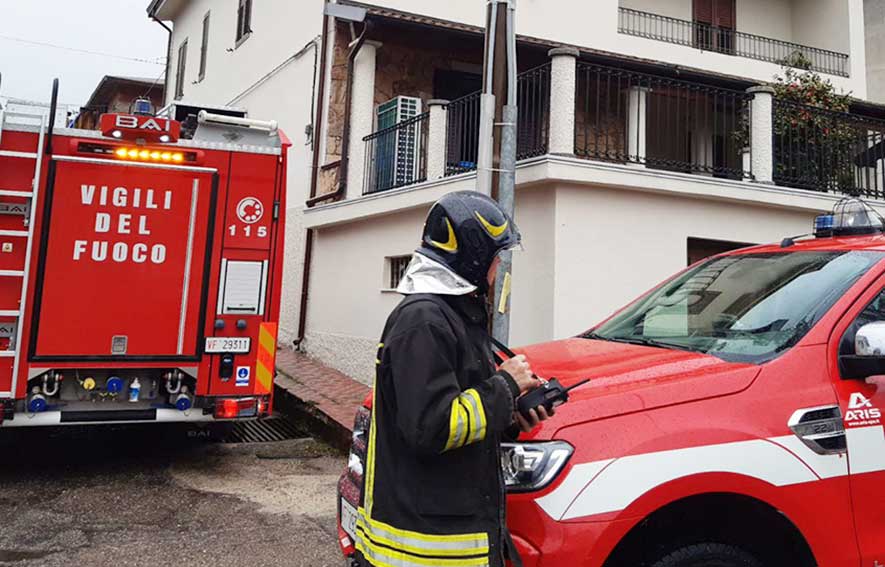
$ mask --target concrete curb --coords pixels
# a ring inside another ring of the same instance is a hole
[[[352,439],[352,425],[345,425],[326,414],[315,403],[301,399],[296,393],[298,383],[292,378],[278,371],[274,386],[274,405],[276,409],[317,437],[341,451],[345,453],[349,451]]]

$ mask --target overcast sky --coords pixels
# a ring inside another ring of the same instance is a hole
[[[0,0],[0,72],[2,76],[0,95],[48,102],[53,77],[60,78],[60,103],[83,105],[104,75],[120,75],[159,78],[164,74],[164,66],[113,57],[83,53],[71,50],[82,50],[162,63],[166,57],[167,32],[147,17],[146,10],[149,0]],[[61,48],[28,44],[18,40],[54,44]]]

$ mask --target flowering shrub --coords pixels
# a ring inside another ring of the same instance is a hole
[[[857,119],[847,114],[850,108],[850,94],[839,92],[829,80],[810,70],[810,63],[798,52],[783,62],[784,74],[776,76],[772,86],[775,92],[773,117],[775,168],[775,179],[799,187],[818,190],[834,190],[850,193],[855,192],[855,157],[861,149],[858,144],[866,144],[866,127]],[[748,120],[738,133],[740,143],[747,144],[749,140]]]

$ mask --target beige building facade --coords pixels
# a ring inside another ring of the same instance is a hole
[[[516,219],[527,245],[514,259],[512,343],[531,343],[578,334],[696,258],[743,244],[769,242],[809,232],[814,215],[827,210],[847,192],[860,192],[878,204],[884,195],[881,109],[868,103],[863,0],[737,0],[713,21],[692,0],[555,0],[519,0],[517,16],[520,108]],[[282,345],[297,347],[362,381],[371,381],[376,343],[386,316],[401,298],[391,290],[420,237],[423,218],[432,203],[447,192],[475,188],[484,2],[478,0],[337,2],[366,10],[364,22],[323,17],[324,2],[157,0],[150,7],[158,19],[171,23],[171,70],[177,69],[182,44],[187,41],[183,99],[193,102],[241,106],[254,118],[277,119],[295,142],[290,172]],[[783,134],[772,117],[786,108],[765,86],[799,53],[805,65],[858,99],[850,114],[825,116],[857,133],[843,164],[826,168],[809,165],[813,157],[796,149],[811,133]],[[199,79],[201,34],[206,12],[211,21],[204,77]],[[251,9],[250,29],[243,40],[241,10]]]

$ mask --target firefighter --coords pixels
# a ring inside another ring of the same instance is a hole
[[[542,406],[532,411],[530,421],[514,411],[516,398],[539,385],[522,355],[509,360],[496,371],[488,332],[487,291],[494,281],[500,252],[520,244],[519,230],[492,199],[479,193],[466,191],[446,195],[432,207],[426,220],[421,242],[397,291],[406,296],[389,316],[379,345],[372,417],[365,474],[364,500],[357,523],[356,549],[358,565],[409,567],[443,566],[502,567],[506,558],[515,566],[522,565],[505,524],[505,494],[500,467],[499,442],[503,435],[528,431],[549,416]]]

